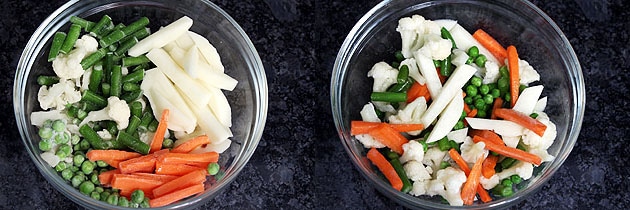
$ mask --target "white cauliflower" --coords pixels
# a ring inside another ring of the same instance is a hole
[[[448,201],[450,205],[455,206],[463,206],[463,201],[461,197],[461,188],[464,182],[465,183],[467,178],[464,172],[458,169],[452,167],[448,167],[441,170],[436,171],[436,179],[431,181],[432,182],[427,190],[427,194],[432,195],[438,194]]]
[[[516,148],[519,142],[520,142],[521,136],[506,136],[504,135],[500,137],[502,137],[503,141],[506,145],[507,146],[512,148]]]
[[[107,129],[104,129],[100,131],[97,131],[97,134],[104,140],[111,140],[113,138],[111,134]]]
[[[389,122],[393,124],[404,124],[417,123],[421,123],[421,118],[425,111],[426,111],[427,107],[426,101],[424,97],[418,97],[412,102],[407,104],[394,115],[390,115],[388,118]],[[421,130],[417,131],[407,132],[412,135],[417,135],[422,131]]]
[[[117,96],[112,96],[108,98],[108,106],[100,110],[89,112],[87,116],[80,124],[80,126],[85,124],[89,122],[94,122],[98,121],[111,120],[116,121],[118,130],[124,129],[128,126],[130,114],[130,110],[128,105],[124,100],[120,100]]]
[[[430,33],[435,34],[440,34],[440,27],[435,23],[433,21],[427,20],[423,17],[419,15],[412,15],[414,16],[401,18],[396,29],[401,35],[402,43],[402,48],[401,52],[406,59],[412,57],[413,52],[421,48],[424,44],[424,40],[423,36]]]
[[[521,161],[517,161],[514,165],[507,169],[505,169],[501,171],[501,172],[494,174],[498,176],[500,180],[502,180],[509,177],[513,175],[518,175],[525,180],[526,180],[532,177],[533,173],[533,164],[526,162]]]
[[[42,159],[52,167],[54,167],[62,160],[58,157],[60,156],[55,155],[54,152],[50,151],[46,152],[44,152],[40,155]]]
[[[523,60],[519,60],[519,74],[520,84],[527,85],[532,82],[540,80],[540,76],[537,72],[527,61]]]
[[[473,164],[477,161],[480,156],[486,157],[489,151],[485,149],[485,143],[482,142],[474,143],[469,136],[464,141],[460,147],[462,159],[468,163]]]
[[[444,39],[438,34],[427,34],[423,36],[424,42],[423,46],[418,50],[428,57],[432,58],[434,60],[443,60],[447,58],[451,53],[452,43],[450,40]]]
[[[488,84],[492,83],[497,82],[500,76],[499,68],[498,64],[492,61],[486,61],[485,64],[484,68],[480,69],[482,70],[483,78],[482,83],[484,84]]]
[[[443,160],[446,155],[447,151],[442,151],[437,147],[430,147],[425,153],[422,163],[428,166],[432,167],[433,171],[435,171],[439,168],[440,164]]]
[[[422,162],[424,158],[424,146],[417,141],[413,140],[402,145],[403,153],[399,159],[401,163],[405,163],[409,161],[413,161]]]
[[[532,153],[540,157],[543,162],[550,161],[555,158],[546,151],[553,143],[557,135],[556,127],[554,123],[550,121],[549,117],[543,112],[534,112],[539,115],[536,119],[547,126],[546,130],[542,136],[539,136],[532,131],[527,129],[522,137],[523,143],[528,146],[528,152]]]
[[[43,110],[47,110],[51,108],[54,108],[59,110],[63,110],[67,104],[75,103],[81,100],[81,93],[74,88],[74,84],[72,81],[65,79],[59,79],[61,80],[57,83],[49,87],[47,86],[41,86],[38,92],[38,99],[40,106]]]
[[[83,75],[84,71],[80,63],[83,58],[98,50],[98,42],[92,37],[88,35],[84,35],[79,39],[77,40],[74,46],[74,49],[67,54],[59,54],[53,62],[52,61],[53,71],[62,79],[78,79]]]
[[[414,160],[413,160],[406,162],[403,167],[405,171],[408,178],[415,182],[427,180],[431,179],[432,169],[431,167],[424,166],[422,163]]]
[[[493,188],[500,183],[500,181],[499,177],[495,174],[489,178],[485,178],[484,176],[481,176],[480,180],[480,184],[482,185],[484,189],[491,189]]]
[[[462,143],[466,140],[468,132],[468,128],[466,127],[467,128],[460,129],[453,131],[452,131],[447,134],[447,138],[456,142],[457,143]]]
[[[433,182],[430,180],[422,180],[418,181],[414,181],[412,186],[412,190],[408,193],[415,196],[419,196],[427,194],[428,188],[431,186],[429,185]]]
[[[362,143],[365,148],[384,148],[385,146],[384,144],[377,140],[372,137],[371,135],[367,134],[358,134],[360,135],[355,135],[355,137],[358,141]]]
[[[52,121],[60,119],[64,121],[64,122],[68,122],[69,120],[68,116],[66,114],[62,113],[61,114],[61,110],[55,110],[46,111],[42,111],[32,112],[30,116],[31,120],[31,124],[35,126],[40,127],[43,125],[46,120],[52,120]]]
[[[83,76],[82,76],[80,84],[77,86],[81,87],[78,89],[82,92],[89,89],[90,79],[92,71],[92,68],[90,68],[85,70]],[[101,66],[100,68],[102,68]]]
[[[367,103],[367,104],[363,106],[362,110],[360,112],[363,121],[370,122],[381,122],[379,118],[376,113],[374,105],[371,103]]]
[[[368,73],[367,77],[371,77],[374,79],[373,88],[373,92],[385,92],[387,89],[389,87],[397,82],[398,69],[392,67],[385,62],[377,62]]]

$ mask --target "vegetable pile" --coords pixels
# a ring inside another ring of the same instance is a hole
[[[368,151],[366,156],[396,190],[416,196],[433,196],[438,195],[452,206],[473,205],[475,201],[489,202],[497,198],[510,196],[522,187],[521,182],[532,177],[534,168],[554,159],[546,150],[553,144],[556,134],[556,127],[544,111],[547,97],[540,98],[544,87],[538,83],[540,76],[533,67],[519,57],[516,46],[509,45],[507,49],[481,28],[471,34],[454,20],[427,20],[418,14],[400,19],[396,30],[400,33],[402,49],[394,53],[392,61],[377,62],[366,75],[374,80],[370,100],[360,111],[362,119],[351,121],[351,133]]]
[[[203,192],[208,184],[221,179],[223,173],[219,163],[219,155],[231,146],[231,110],[230,105],[222,90],[232,91],[238,82],[226,74],[217,51],[206,38],[189,30],[193,23],[192,19],[185,16],[153,33],[148,27],[149,19],[144,16],[127,25],[121,23],[115,24],[107,14],[95,22],[73,16],[68,32],[58,32],[54,35],[47,60],[52,63],[53,75],[39,75],[36,82],[41,86],[38,93],[38,102],[42,110],[31,113],[31,124],[38,128],[39,144],[42,159],[57,171],[61,177],[86,196],[112,204],[127,207],[155,207],[164,206]]]

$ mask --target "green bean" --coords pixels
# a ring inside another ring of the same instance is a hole
[[[103,68],[98,68],[94,67],[90,76],[90,82],[88,85],[88,89],[93,92],[99,92],[103,77]]]
[[[397,83],[402,83],[406,82],[408,77],[409,77],[409,67],[406,65],[402,65],[399,70],[397,76]]]
[[[418,141],[423,147],[424,152],[426,152],[428,149],[428,145],[425,140],[421,140],[423,141]]]
[[[441,30],[441,37],[445,39],[449,39],[447,40],[451,41],[452,45],[452,49],[457,49],[456,43],[455,42],[452,36],[448,30],[446,28],[442,27]]]
[[[450,147],[456,149],[459,153],[460,149],[460,145],[456,142],[453,140],[449,140],[448,143],[449,143]]]
[[[140,153],[144,154],[148,154],[150,148],[149,145],[139,140],[139,139],[128,133],[123,131],[119,131],[117,136],[117,140],[118,140],[123,144],[133,150]]]
[[[73,48],[75,43],[78,39],[80,35],[81,30],[81,26],[80,26],[76,24],[71,24],[70,28],[59,50],[59,52],[66,54],[68,54]]]
[[[85,124],[79,128],[79,132],[83,135],[84,139],[95,149],[107,149],[107,147],[103,140],[89,125]]]
[[[398,83],[394,85],[393,85],[389,88],[388,88],[387,92],[405,92],[412,86],[415,81],[413,79],[409,78],[403,83]]]
[[[130,112],[132,116],[135,116],[139,118],[142,117],[142,103],[139,101],[131,101],[133,102],[129,103]]]
[[[401,61],[405,60],[405,58],[401,51],[397,51],[394,53],[395,59],[399,62],[403,62]]]
[[[502,160],[500,164],[503,170],[510,168],[516,161],[516,159],[510,158],[509,157]]]
[[[145,130],[145,131],[148,130],[148,127],[151,122],[152,121],[154,120],[154,116],[153,116],[152,112],[148,111],[145,111],[142,116],[140,125],[138,127]]]
[[[441,62],[440,69],[440,73],[442,76],[446,76],[446,77],[450,76],[453,70],[451,64],[451,56],[449,55],[448,57]]]
[[[59,82],[59,78],[56,76],[51,76],[41,75],[37,77],[37,83],[42,86],[49,86],[55,84]]]
[[[114,30],[105,36],[101,39],[99,41],[100,46],[104,48],[109,46],[117,42],[123,38],[125,37],[125,33],[121,30],[119,29],[115,29],[117,30]]]
[[[143,80],[145,71],[142,69],[138,69],[140,70],[134,71],[122,77],[122,82],[125,83],[135,83],[139,82]]]
[[[81,100],[85,102],[89,102],[94,104],[95,105],[100,108],[105,107],[108,105],[106,98],[89,90],[85,90]]]
[[[70,22],[78,25],[86,31],[89,31],[95,24],[94,22],[86,20],[77,16],[71,16],[70,21]]]
[[[400,63],[396,61],[393,61],[390,65],[394,68],[399,68],[400,67]]]
[[[521,93],[525,88],[526,90],[527,86],[522,84],[520,85],[519,86],[519,93]]]
[[[119,42],[122,43],[129,41],[131,39],[135,38],[138,40],[140,40],[150,35],[150,29],[145,27],[144,29],[140,29],[120,40]],[[123,54],[119,54],[117,55],[121,55]]]
[[[396,172],[402,181],[403,185],[402,189],[401,187],[401,192],[406,193],[408,193],[414,187],[407,176],[402,164],[401,163],[398,158],[393,158],[395,159],[390,159],[390,163],[393,167]]]
[[[104,15],[89,31],[91,36],[97,37],[101,37],[104,29],[111,25],[112,19],[108,15]]]
[[[122,67],[119,65],[114,65],[112,68],[111,76],[110,81],[111,88],[110,89],[110,96],[115,96],[119,97],[121,95],[122,87]]]
[[[159,123],[157,119],[153,119],[155,120],[152,120],[150,124],[148,125],[147,129],[151,132],[155,132],[158,126],[158,122]]]
[[[106,56],[107,52],[108,49],[104,48],[100,48],[100,49],[82,59],[80,63],[81,65],[84,70],[89,68],[91,67],[99,61]]]
[[[130,35],[135,32],[143,28],[147,25],[149,24],[149,19],[146,17],[142,17],[137,20],[133,22],[127,26],[121,29],[122,32],[127,35]]]
[[[122,56],[123,55],[131,48],[136,44],[138,43],[138,39],[136,37],[132,37],[132,38],[121,43],[118,48],[114,51],[114,55],[118,56]]]
[[[537,113],[533,113],[529,115],[530,117],[535,119],[540,115]]]
[[[394,103],[397,102],[406,102],[407,98],[407,94],[406,93],[386,92],[372,92],[371,96],[371,100],[374,101],[381,101]]]
[[[102,92],[104,96],[110,96],[111,88],[110,84],[108,83],[102,83],[101,86]]]
[[[137,131],[137,129],[141,122],[141,119],[138,117],[134,115],[133,114],[130,118],[130,120],[128,126],[125,131],[125,132],[129,133],[133,133]]]
[[[120,98],[128,103],[135,101],[141,97],[143,92],[142,90],[135,90],[133,91],[127,92],[121,95]]]
[[[139,55],[141,56],[133,57],[126,57],[122,58],[122,65],[125,67],[133,66],[141,64],[150,62],[150,60],[144,55]]]
[[[50,50],[49,52],[47,61],[50,62],[51,62],[56,59],[56,58],[59,53],[66,38],[66,33],[62,32],[56,32],[54,36],[52,41]]]

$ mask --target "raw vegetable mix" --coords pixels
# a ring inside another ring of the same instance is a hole
[[[231,108],[222,90],[232,91],[238,82],[225,73],[218,52],[205,37],[189,30],[194,21],[185,16],[151,34],[148,18],[142,17],[130,23],[116,23],[109,15],[105,15],[93,22],[76,16],[70,18],[70,26],[67,32],[58,32],[54,35],[47,57],[52,66],[52,72],[48,75],[39,75],[36,82],[41,86],[38,93],[38,102],[42,110],[31,113],[31,123],[38,128],[39,144],[42,159],[57,171],[62,178],[84,195],[113,205],[144,208],[164,206],[203,192],[207,185],[221,178],[223,172],[219,164],[219,154],[228,149],[231,143]]]
[[[394,53],[392,62],[377,62],[366,75],[374,80],[370,100],[360,111],[362,119],[351,121],[351,134],[368,150],[367,157],[395,189],[416,196],[440,196],[447,203],[454,206],[471,205],[477,202],[489,202],[497,198],[510,196],[523,186],[519,183],[532,177],[534,168],[554,159],[546,150],[553,144],[556,134],[556,127],[544,111],[547,99],[541,96],[544,87],[539,84],[540,75],[518,54],[517,46],[510,45],[505,47],[480,28],[472,34],[467,31],[454,20],[427,20],[418,14],[400,19],[396,30],[400,33],[402,49]]]

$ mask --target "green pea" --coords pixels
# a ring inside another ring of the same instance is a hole
[[[494,99],[492,95],[488,94],[487,94],[483,96],[483,100],[484,100],[486,104],[492,104],[494,101]]]
[[[101,201],[106,201],[107,199],[111,194],[110,192],[106,190],[107,191],[104,191],[100,193]]]
[[[51,128],[52,126],[53,121],[49,119],[47,120],[45,120],[42,126],[43,127]]]
[[[476,116],[480,118],[484,118],[487,117],[487,112],[484,110],[479,109],[477,112],[477,115]]]
[[[215,163],[210,163],[207,167],[208,174],[213,176],[217,174],[220,169],[220,168],[219,164]]]
[[[505,96],[505,101],[511,101],[511,97],[510,93],[506,93]]]
[[[39,141],[38,146],[40,150],[45,151],[50,151],[52,148],[52,143],[50,141],[42,139],[42,140]]]
[[[401,51],[396,51],[394,54],[395,57],[398,62],[402,62],[405,58]]]
[[[130,197],[131,199],[129,200],[133,203],[141,203],[143,201],[144,197],[144,193],[143,191],[138,189],[138,190],[133,191]]]
[[[469,48],[467,54],[471,57],[477,57],[479,54],[479,50],[477,46],[473,46]]]
[[[451,146],[447,137],[445,137],[437,141],[438,142],[438,146],[441,151],[448,151],[451,147]]]
[[[67,144],[70,139],[70,135],[68,133],[62,132],[64,133],[60,133],[56,135],[55,136],[55,142],[58,144]]]
[[[451,164],[446,161],[442,161],[440,164],[440,169],[444,169],[450,166],[450,165]]]
[[[96,165],[99,167],[103,168],[109,166],[106,162],[99,160],[97,162],[96,160]]]
[[[163,148],[172,148],[173,146],[174,141],[173,140],[169,138],[165,138],[163,141]]]
[[[77,145],[80,141],[81,140],[79,136],[77,135],[71,135],[71,144],[73,145]]]
[[[529,115],[530,117],[535,119],[540,115],[537,113],[533,113]]]
[[[518,175],[512,175],[510,178],[513,184],[519,184],[523,181],[521,177]]]
[[[95,186],[94,183],[93,183],[89,181],[85,181],[81,183],[79,187],[79,191],[84,194],[87,195],[91,194],[94,190]]]
[[[85,181],[85,176],[81,174],[77,174],[72,177],[71,182],[72,186],[76,188],[79,187],[80,184]]]
[[[490,95],[491,94],[493,98],[497,98],[500,97],[500,90],[498,89],[493,89],[490,91]]]
[[[143,208],[150,208],[149,202],[149,198],[145,197],[143,201],[140,203],[140,207]]]
[[[460,150],[459,146],[460,147],[458,143],[453,140],[449,140],[450,147],[456,149],[458,151]]]
[[[467,115],[467,113],[463,110],[462,109],[462,113],[460,117],[460,120],[464,119]]]
[[[112,205],[116,205],[118,204],[119,196],[115,194],[111,194],[107,197],[106,201],[107,203]]]
[[[38,133],[41,138],[44,139],[48,139],[52,138],[53,134],[53,130],[49,127],[44,127],[40,128]]]
[[[62,178],[67,181],[70,181],[73,177],[74,173],[73,172],[70,168],[65,168],[67,169],[64,169],[61,173]]]
[[[82,165],[82,164],[85,160],[85,157],[84,156],[79,154],[75,154],[74,158],[73,156],[73,161],[74,165],[78,167]]]
[[[77,166],[72,165],[69,167],[70,169],[73,173],[78,171],[81,169]]]
[[[499,69],[499,70],[501,77],[509,77],[509,71],[507,67],[508,66],[501,66]]]
[[[464,97],[464,102],[467,104],[472,104],[473,101],[471,96],[467,95],[468,96]]]
[[[466,95],[472,97],[476,96],[477,94],[477,89],[476,87],[472,85],[468,85],[467,87],[466,85]]]
[[[527,86],[522,84],[520,85],[519,86],[519,93],[521,93],[525,88],[526,90]]]
[[[100,180],[99,182],[98,174],[95,172],[93,172],[90,176],[90,180],[93,184],[98,185],[100,185]]]
[[[474,61],[476,57],[473,57],[469,56],[465,63],[466,64],[472,64]]]
[[[52,129],[57,132],[61,132],[65,130],[66,124],[61,120],[55,120],[52,124]]]
[[[395,68],[399,68],[400,64],[399,62],[395,61],[394,60],[391,64],[392,67]]]
[[[479,92],[484,95],[489,93],[490,89],[490,87],[486,84],[482,84],[479,88]]]
[[[486,56],[482,54],[481,54],[475,58],[475,64],[480,67],[484,67],[487,60]]]
[[[485,109],[486,104],[483,98],[479,98],[481,99],[476,99],[474,103],[475,107],[479,108],[478,109],[478,110]]]
[[[61,158],[64,158],[71,154],[72,149],[69,145],[63,144],[65,145],[60,145],[57,150],[56,155]]]
[[[427,141],[422,140],[424,141],[418,141],[423,147],[424,152],[426,152],[428,150],[428,146],[426,142]]]
[[[507,91],[509,88],[509,78],[507,77],[501,77],[497,82],[497,86],[499,90],[503,91]]]
[[[126,197],[121,196],[120,198],[119,196],[118,205],[118,206],[125,207],[130,207],[130,204]]]
[[[477,76],[474,76],[470,79],[470,83],[476,87],[480,87],[482,84],[482,80],[481,78]]]
[[[81,140],[79,143],[80,146],[80,150],[86,151],[87,150],[90,148],[90,145],[88,141],[84,139],[85,140]]]
[[[463,129],[465,127],[463,121],[459,120],[461,121],[458,121],[454,127],[454,131],[455,130]]]
[[[58,172],[60,172],[66,169],[67,167],[67,163],[62,161],[60,162],[55,166],[55,170]]]
[[[95,191],[99,193],[100,193],[104,191],[104,188],[99,186],[100,187],[95,187]]]
[[[81,170],[84,174],[89,175],[87,174],[91,174],[94,169],[95,164],[93,162],[89,161],[84,161],[81,165]]]
[[[501,182],[502,185],[506,187],[512,187],[512,183],[513,184],[510,178],[505,178],[507,179],[503,179]]]
[[[96,191],[92,191],[90,194],[90,197],[96,200],[100,200],[100,193]]]

